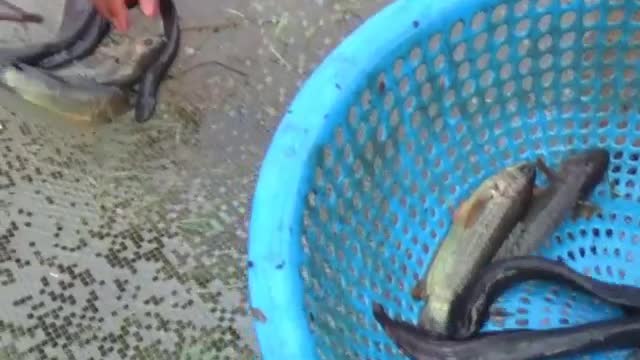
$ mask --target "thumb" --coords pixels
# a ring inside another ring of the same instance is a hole
[[[154,16],[158,15],[159,11],[159,0],[139,0],[139,5],[143,13],[148,16]]]
[[[112,11],[111,20],[114,25],[118,31],[125,32],[128,28],[128,12],[126,7],[124,3],[120,3],[120,6],[116,6]]]

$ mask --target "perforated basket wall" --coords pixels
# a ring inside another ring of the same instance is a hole
[[[371,301],[381,302],[392,316],[415,322],[422,304],[410,299],[410,289],[427,267],[450,225],[452,211],[483,179],[510,164],[541,155],[555,165],[567,151],[597,145],[609,148],[613,156],[608,179],[621,197],[614,198],[605,182],[596,189],[592,200],[603,208],[602,215],[590,220],[566,221],[541,250],[541,255],[566,261],[570,266],[602,280],[640,286],[640,231],[640,181],[637,176],[640,159],[640,132],[638,92],[638,68],[640,56],[640,1],[523,1],[465,1],[442,5],[395,4],[363,31],[403,26],[403,42],[386,46],[390,52],[368,60],[373,64],[353,85],[341,80],[342,68],[334,73],[324,67],[313,81],[334,79],[332,97],[345,99],[322,113],[296,114],[312,102],[308,87],[294,102],[277,135],[265,163],[254,206],[268,203],[260,194],[280,179],[299,202],[280,206],[276,195],[272,200],[271,216],[289,216],[291,227],[264,237],[256,232],[267,222],[267,210],[255,208],[251,242],[273,242],[251,246],[256,267],[250,272],[254,307],[262,304],[267,323],[256,325],[265,358],[276,358],[274,347],[283,346],[276,334],[266,332],[269,322],[284,322],[303,335],[289,338],[309,345],[309,353],[320,359],[395,359],[404,358],[371,316]],[[509,291],[494,305],[517,313],[516,317],[491,319],[484,329],[563,327],[622,315],[620,309],[549,283],[529,282]],[[278,284],[272,291],[293,291],[282,296],[284,307],[263,301],[257,281],[295,281],[301,272],[303,288]],[[269,247],[272,255],[284,249],[280,270],[291,271],[292,277],[255,273],[278,265],[278,256],[263,256]],[[268,170],[277,159],[284,168],[301,160],[301,169],[288,173]],[[628,350],[589,355],[593,359],[622,359]],[[307,145],[304,130],[323,127]],[[283,246],[275,236],[290,239],[294,244]],[[334,54],[327,62],[348,61]],[[297,131],[301,139],[284,139]],[[354,51],[338,48],[338,55]],[[323,122],[308,119],[323,116]],[[344,46],[355,46],[352,38]]]

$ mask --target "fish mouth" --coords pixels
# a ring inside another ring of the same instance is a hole
[[[527,177],[530,177],[535,175],[536,169],[535,164],[531,163],[522,163],[520,164],[514,165],[512,169],[517,172]]]

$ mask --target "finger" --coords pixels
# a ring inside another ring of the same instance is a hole
[[[139,5],[143,13],[148,16],[156,16],[159,12],[159,0],[139,0]]]
[[[116,28],[116,30],[122,32],[127,31],[128,27],[128,10],[124,2],[120,1],[115,1],[112,8],[112,15],[111,20]]]

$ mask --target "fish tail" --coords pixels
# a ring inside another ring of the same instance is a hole
[[[140,123],[143,123],[149,120],[153,116],[157,104],[157,100],[155,96],[144,96],[144,93],[140,93],[136,102],[135,111],[135,120]]]

